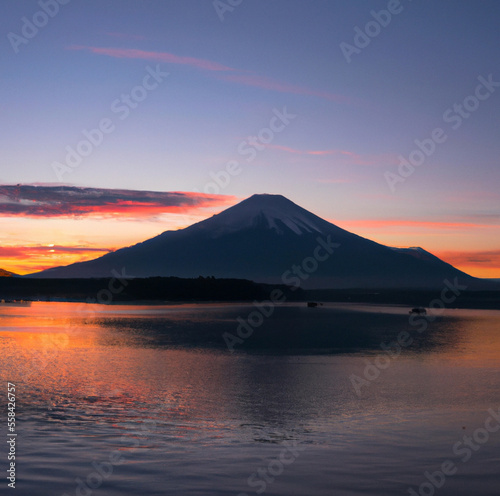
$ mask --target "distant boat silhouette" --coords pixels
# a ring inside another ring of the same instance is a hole
[[[318,306],[318,303],[317,302],[309,301],[311,302],[307,302],[307,307],[314,308]]]
[[[427,313],[425,308],[420,307],[416,307],[409,311],[410,314],[421,315],[426,315]]]

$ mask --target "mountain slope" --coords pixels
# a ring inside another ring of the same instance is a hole
[[[0,277],[18,277],[18,275],[11,272],[7,271],[3,269],[0,269]]]
[[[30,276],[59,278],[78,277],[109,277],[113,270],[137,277],[162,276],[194,277],[205,276],[244,278],[260,282],[289,284],[309,288],[361,287],[366,288],[442,288],[444,279],[457,277],[472,288],[480,282],[421,249],[395,249],[379,244],[346,231],[309,212],[280,195],[255,195],[210,218],[178,231],[167,231],[156,237],[139,244],[113,252],[95,260],[47,270]]]

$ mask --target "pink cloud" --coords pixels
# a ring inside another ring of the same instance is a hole
[[[444,230],[451,229],[451,230],[474,229],[483,227],[483,224],[464,222],[436,221],[419,220],[397,219],[357,219],[355,220],[350,220],[340,221],[352,228],[369,228],[383,229],[392,227],[403,228],[416,228]],[[331,220],[330,220],[330,222],[336,222]]]
[[[500,200],[500,193],[497,191],[488,191],[483,189],[485,188],[474,190],[470,190],[465,191],[465,190],[450,192],[446,193],[445,197],[447,202],[455,202],[461,204],[465,202],[474,202],[480,200]]]
[[[318,150],[301,150],[290,147],[279,145],[268,144],[262,145],[269,149],[273,149],[283,151],[289,153],[300,155],[320,156],[341,155],[347,157],[350,162],[355,165],[363,165],[367,166],[376,165],[386,165],[394,163],[397,159],[390,155],[381,155],[369,154],[363,155],[347,150],[340,149]]]
[[[355,156],[355,154],[354,153],[341,150],[313,150],[311,151],[307,151],[304,153],[311,155],[317,155],[321,156],[326,155],[330,155],[338,153],[347,155],[351,156]]]
[[[257,87],[265,89],[277,91],[285,93],[300,94],[314,96],[337,102],[347,103],[350,100],[344,96],[323,91],[314,90],[273,80],[269,78],[250,74],[232,74],[221,76],[220,79],[245,85]]]
[[[324,155],[328,155],[341,154],[351,156],[359,156],[353,152],[348,151],[339,149],[323,150],[301,150],[290,147],[270,144],[260,145],[270,149],[275,149],[283,151],[290,153],[304,155],[317,155],[321,156]]]
[[[354,179],[340,178],[336,179],[319,179],[318,181],[319,183],[330,184],[346,184],[355,182]],[[335,222],[331,221],[329,221],[333,223]]]
[[[325,91],[316,90],[283,82],[277,81],[272,79],[229,67],[212,61],[190,57],[179,56],[166,52],[155,52],[136,49],[129,49],[83,46],[70,46],[66,49],[73,50],[84,50],[96,54],[119,58],[151,60],[172,64],[185,65],[212,72],[220,73],[217,77],[220,80],[279,92],[313,96],[340,103],[348,103],[351,101],[347,97]],[[233,74],[235,72],[240,72],[240,74]]]
[[[99,47],[77,46],[71,46],[67,49],[74,50],[85,50],[96,54],[105,55],[116,58],[142,59],[181,65],[186,65],[200,69],[210,71],[233,71],[233,69],[218,63],[206,60],[189,57],[183,57],[165,52],[153,52],[136,49],[104,48]]]

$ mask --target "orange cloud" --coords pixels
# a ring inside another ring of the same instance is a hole
[[[435,255],[458,268],[478,277],[500,278],[500,250],[479,251],[456,251],[444,250],[442,251],[437,251]]]
[[[36,218],[63,217],[80,217],[85,216],[104,217],[139,218],[152,218],[160,214],[169,213],[190,213],[199,209],[210,207],[224,206],[235,201],[235,197],[229,196],[187,192],[162,192],[76,187],[69,186],[27,185],[0,185],[0,216],[9,217],[19,216]]]

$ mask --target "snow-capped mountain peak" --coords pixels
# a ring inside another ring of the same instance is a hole
[[[287,229],[298,235],[306,233],[322,233],[321,225],[325,221],[292,202],[281,195],[257,194],[251,197],[211,218],[194,225],[199,229],[210,230],[214,237],[252,227],[265,227],[273,230],[282,235]]]

